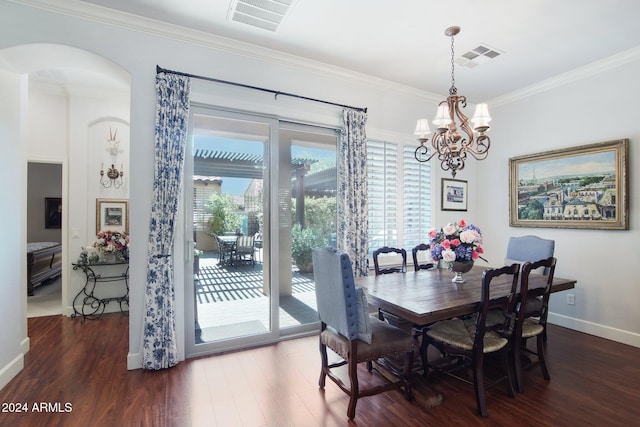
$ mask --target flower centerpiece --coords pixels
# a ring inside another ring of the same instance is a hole
[[[448,263],[450,271],[454,271],[456,274],[453,281],[457,283],[463,283],[462,273],[467,272],[471,269],[475,260],[479,258],[485,260],[480,254],[484,253],[482,246],[483,240],[481,232],[479,228],[472,224],[468,224],[462,219],[456,222],[450,223],[438,230],[434,229],[429,232],[431,255],[434,261],[442,260]]]
[[[115,258],[128,259],[129,243],[129,237],[127,233],[115,231],[106,230],[99,232],[93,245],[102,255],[114,254]]]

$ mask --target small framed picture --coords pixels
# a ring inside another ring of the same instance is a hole
[[[461,180],[442,178],[441,188],[442,186],[441,205],[443,211],[467,211],[468,189],[467,181]]]
[[[96,199],[96,235],[101,231],[108,230],[129,233],[129,222],[128,199]]]
[[[45,228],[50,229],[61,229],[62,207],[62,198],[51,198],[47,197],[45,200]]]

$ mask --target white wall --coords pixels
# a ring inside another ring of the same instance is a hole
[[[637,252],[637,243],[640,239],[637,202],[640,198],[640,176],[637,172],[640,161],[640,151],[637,144],[640,139],[640,86],[636,81],[640,71],[640,60],[630,62],[607,71],[554,88],[493,109],[492,147],[488,159],[477,166],[476,189],[478,199],[478,222],[486,237],[486,256],[494,263],[503,259],[509,236],[533,234],[556,241],[555,252],[558,262],[556,275],[577,280],[576,289],[551,296],[551,322],[640,347],[640,312],[635,304],[640,298],[640,290],[635,263],[640,259]],[[556,149],[613,140],[629,138],[629,170],[630,230],[620,231],[509,227],[509,201],[508,158]],[[565,293],[575,294],[575,306],[567,306]]]
[[[26,129],[27,77],[0,71],[0,97],[3,101],[0,105],[0,140],[3,153],[3,166],[0,170],[0,211],[5,225],[3,232],[4,244],[0,246],[0,269],[3,273],[3,280],[0,286],[0,324],[4,325],[0,338],[0,388],[4,387],[24,366],[24,354],[29,347],[26,318],[26,229],[25,225],[26,199],[26,191],[16,191],[16,188],[26,188],[27,165],[25,160],[27,144],[26,139]],[[23,287],[15,286],[19,283],[25,283]]]

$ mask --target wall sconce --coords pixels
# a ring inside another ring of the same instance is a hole
[[[117,170],[113,164],[111,164],[111,167],[107,170],[105,178],[105,173],[104,169],[103,164],[101,164],[100,175],[100,182],[105,188],[109,188],[113,187],[117,189],[123,185],[123,178],[122,178],[124,174],[123,170],[123,166],[121,163],[121,171]]]

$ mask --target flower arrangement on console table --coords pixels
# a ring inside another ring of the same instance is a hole
[[[463,218],[458,221],[448,224],[439,230],[433,229],[429,232],[430,244],[430,252],[434,261],[441,260],[448,263],[450,271],[455,272],[455,277],[451,280],[455,283],[465,283],[462,274],[468,272],[472,267],[475,260],[479,258],[485,260],[479,255],[484,253],[482,246],[483,240],[481,232],[479,228],[472,224],[467,224]]]
[[[94,248],[98,249],[103,259],[108,260],[113,253],[113,259],[128,260],[129,252],[129,237],[127,233],[115,231],[105,230],[99,232],[93,244]]]

